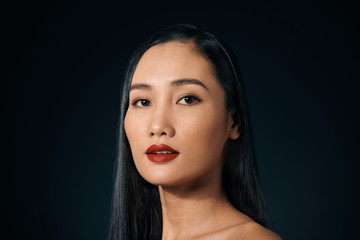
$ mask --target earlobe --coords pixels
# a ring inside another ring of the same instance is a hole
[[[230,122],[229,126],[230,126],[229,130],[229,134],[228,137],[233,140],[235,140],[239,138],[240,134],[240,130],[241,126],[240,117],[238,113],[231,113],[229,117]]]
[[[235,124],[231,127],[230,131],[229,136],[230,139],[235,140],[238,138],[239,138],[240,134],[240,127],[237,123],[235,126]]]

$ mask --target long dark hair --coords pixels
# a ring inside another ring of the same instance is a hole
[[[128,106],[129,92],[134,72],[140,59],[149,48],[155,45],[172,41],[178,41],[191,42],[196,46],[196,50],[211,63],[218,81],[225,90],[225,100],[226,108],[233,112],[234,122],[240,125],[240,137],[235,140],[228,140],[227,149],[222,178],[223,189],[230,203],[237,209],[250,217],[255,221],[264,226],[265,224],[264,203],[259,184],[259,180],[249,116],[248,106],[238,65],[234,56],[228,47],[216,37],[210,33],[201,30],[194,26],[186,24],[179,24],[163,30],[155,34],[138,49],[131,58],[122,87],[121,111],[119,127],[118,158],[117,156],[110,228],[109,239],[113,240],[144,239],[161,239],[162,229],[162,214],[158,187],[149,183],[140,176],[134,164],[128,140],[125,134],[124,125],[124,119]]]

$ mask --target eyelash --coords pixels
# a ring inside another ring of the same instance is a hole
[[[182,104],[185,105],[193,105],[201,102],[202,101],[198,98],[192,95],[187,95],[181,98],[176,102],[179,103],[183,98],[185,102],[186,100],[184,99],[188,98],[186,99],[190,99],[193,101],[190,103]]]
[[[132,105],[135,107],[145,107],[149,105],[150,103],[150,101],[146,99],[137,99],[139,100],[135,100]],[[139,103],[144,104],[142,103],[146,103],[149,104],[145,106],[143,105],[138,106],[140,105],[138,105]]]
[[[176,103],[178,103],[183,100],[185,101],[185,103],[180,103],[182,105],[193,105],[201,102],[202,100],[192,95],[187,95],[179,99]],[[150,105],[152,103],[149,100],[145,99],[137,99],[139,100],[135,100],[132,105],[136,107],[146,107]],[[191,100],[191,103],[186,103],[187,100]],[[142,105],[137,105],[140,104]]]

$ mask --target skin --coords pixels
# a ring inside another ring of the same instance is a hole
[[[280,239],[277,235],[261,226],[248,217],[237,210],[228,202],[221,186],[221,176],[227,139],[236,139],[240,135],[239,126],[233,124],[232,113],[225,108],[225,92],[215,77],[211,64],[195,50],[195,46],[190,42],[173,41],[151,47],[140,60],[133,77],[129,100],[129,106],[125,118],[125,130],[131,149],[136,168],[144,179],[159,187],[163,216],[163,239]],[[154,144],[166,144],[180,153],[178,157],[168,163],[156,163],[149,161],[145,153],[148,147]]]

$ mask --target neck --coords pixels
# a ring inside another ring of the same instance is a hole
[[[214,223],[218,222],[225,217],[224,214],[231,206],[222,190],[221,183],[221,177],[219,176],[215,177],[211,172],[208,177],[205,176],[195,182],[185,184],[180,186],[172,187],[159,186],[159,192],[161,200],[163,219],[163,239],[168,239],[187,238],[199,236],[205,233],[214,226]],[[218,174],[222,175],[219,171]]]

